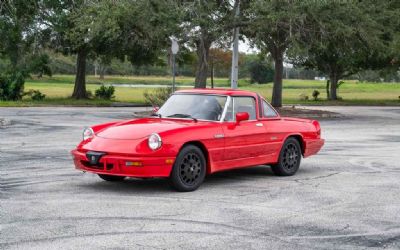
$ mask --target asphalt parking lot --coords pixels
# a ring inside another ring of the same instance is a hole
[[[145,249],[152,248],[169,249],[173,248],[194,249],[359,249],[372,248],[400,249],[400,107],[319,107],[323,109],[341,113],[345,118],[326,119],[321,121],[326,144],[322,151],[316,156],[304,159],[297,175],[290,177],[274,177],[268,166],[262,166],[218,173],[208,177],[199,190],[189,193],[179,193],[170,189],[167,181],[160,179],[130,179],[120,183],[108,183],[91,174],[79,172],[74,169],[69,151],[80,141],[82,128],[87,125],[132,117],[132,113],[141,108],[0,108],[0,249],[82,249],[117,248]]]

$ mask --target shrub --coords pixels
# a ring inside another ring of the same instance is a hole
[[[95,91],[95,96],[100,99],[109,100],[110,100],[115,97],[114,96],[115,88],[112,86],[106,86],[102,85],[100,88]]]
[[[46,95],[41,93],[39,90],[31,90],[33,89],[29,90],[28,92],[24,93],[24,95],[30,96],[33,101],[41,101],[45,99]]]
[[[171,87],[162,87],[164,88],[159,88],[155,89],[152,93],[150,93],[146,90],[143,95],[144,95],[145,102],[152,105],[154,107],[156,106],[161,107],[169,97],[170,97],[173,92]]]
[[[314,101],[317,101],[318,99],[319,94],[320,96],[320,92],[318,90],[314,90],[312,93],[312,95],[314,99]]]
[[[90,98],[88,99],[93,98],[93,94],[92,91],[88,90],[86,90],[86,94],[87,98]]]
[[[274,71],[274,70],[271,65],[268,64],[258,60],[250,63],[249,68],[250,75],[250,79],[251,83],[260,83],[258,84],[268,83],[273,81]]]
[[[38,55],[33,55],[31,59],[30,60],[30,72],[33,73],[38,74],[36,75],[40,78],[44,75],[52,76],[52,72],[49,63],[50,65],[50,57],[46,54],[42,54]]]
[[[0,100],[10,100],[12,101],[19,100],[22,98],[24,91],[23,93],[24,88],[25,78],[24,74],[22,72],[18,72],[13,74],[0,76]]]
[[[309,98],[306,94],[302,93],[299,95],[300,100],[303,101],[308,101],[309,99]]]

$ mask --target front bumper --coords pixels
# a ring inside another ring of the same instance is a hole
[[[89,160],[84,152],[76,150],[71,151],[76,169],[93,173],[100,174],[134,177],[169,177],[176,157],[135,157],[125,156],[106,154],[100,158],[99,162],[94,165],[90,164]],[[134,163],[137,165],[130,165]]]

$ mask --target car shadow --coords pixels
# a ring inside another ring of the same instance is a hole
[[[145,193],[160,194],[171,193],[172,189],[167,178],[148,178],[144,179],[140,178],[128,178],[121,182],[110,182],[104,181],[99,178],[98,181],[89,183],[80,183],[78,186],[88,190],[88,189],[96,192],[100,191],[105,192],[113,192],[122,194]],[[233,185],[238,184],[243,184],[243,182],[250,183],[259,179],[268,179],[281,178],[274,175],[270,167],[266,165],[258,166],[236,169],[218,172],[207,176],[200,188],[202,189],[206,188],[206,189],[218,187],[224,187],[228,188]],[[308,170],[300,168],[296,176],[308,175]],[[286,177],[285,180],[292,177]]]

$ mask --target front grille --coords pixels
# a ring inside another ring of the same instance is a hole
[[[104,170],[104,163],[100,163],[100,162],[96,164],[90,164],[90,162],[82,160],[80,161],[82,165],[88,168],[103,170]],[[106,166],[106,170],[110,170],[114,168],[114,164],[111,163],[107,163]]]
[[[91,164],[87,161],[85,161],[81,160],[81,164],[86,167],[88,168],[99,169],[104,169],[104,164],[102,163],[98,163],[93,165]]]

